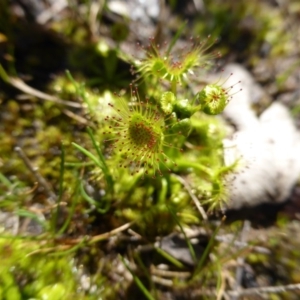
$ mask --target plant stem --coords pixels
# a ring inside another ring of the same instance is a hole
[[[176,97],[177,94],[177,82],[175,81],[171,81],[171,90]]]

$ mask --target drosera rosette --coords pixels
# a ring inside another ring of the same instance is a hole
[[[241,91],[243,89],[238,89],[234,91],[235,86],[241,84],[241,80],[232,85],[226,87],[226,83],[233,74],[232,72],[226,80],[220,83],[219,79],[216,83],[209,84],[204,87],[201,91],[196,94],[196,99],[200,106],[200,110],[209,115],[216,115],[222,113],[226,106],[235,94]]]
[[[138,47],[146,52],[146,56],[144,59],[135,61],[136,69],[142,74],[143,78],[148,78],[151,76],[160,80],[166,80],[174,84],[182,84],[182,82],[186,81],[188,74],[194,74],[195,69],[206,69],[211,66],[214,59],[221,56],[220,52],[213,52],[209,53],[208,50],[215,44],[216,40],[212,40],[211,36],[209,36],[202,41],[198,38],[191,38],[186,46],[172,50],[173,44],[168,45],[166,42],[161,45],[156,43],[154,38],[150,38],[148,46],[142,46],[138,43]]]
[[[172,148],[182,153],[182,149],[177,146],[175,137],[181,134],[181,132],[175,133],[169,133],[169,127],[165,124],[172,115],[167,115],[162,112],[157,105],[151,103],[150,98],[141,99],[138,93],[137,87],[130,84],[131,96],[130,102],[126,102],[124,97],[116,94],[117,98],[115,102],[107,104],[114,110],[115,114],[106,116],[104,120],[109,123],[107,130],[103,132],[105,138],[105,142],[109,150],[109,153],[114,154],[119,157],[117,168],[127,168],[132,175],[139,173],[150,175],[155,178],[158,175],[162,176],[164,170],[171,172],[171,168],[177,165],[166,153],[166,148]],[[174,142],[169,142],[171,137]]]

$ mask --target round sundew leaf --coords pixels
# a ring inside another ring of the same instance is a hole
[[[207,114],[212,115],[220,114],[225,108],[227,103],[228,103],[228,94],[225,89],[218,85],[214,84],[210,84],[203,88],[197,95],[198,100],[202,111]]]
[[[162,137],[163,134],[161,128],[157,126],[153,120],[150,120],[141,114],[139,113],[134,113],[128,123],[128,136],[133,144],[138,147],[147,148],[150,150],[157,150],[161,149]]]
[[[150,103],[148,98],[140,99],[136,88],[132,92],[132,103],[127,103],[124,98],[120,97],[112,104],[108,104],[116,113],[106,117],[105,121],[109,123],[104,132],[106,145],[109,152],[116,155],[118,160],[117,164],[119,168],[127,169],[131,174],[135,174],[141,172],[145,174],[150,174],[154,177],[163,174],[163,169],[170,173],[170,164],[176,165],[174,161],[169,158],[165,153],[166,148],[172,148],[179,149],[173,142],[167,141],[169,126],[165,126],[165,114],[157,109],[157,105]],[[172,98],[172,92],[168,96]]]

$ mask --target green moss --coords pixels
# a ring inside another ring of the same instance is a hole
[[[54,257],[49,256],[45,260],[45,254],[29,254],[41,248],[38,242],[14,239],[13,237],[1,237],[0,242],[0,251],[3,262],[0,267],[0,272],[1,292],[3,299],[27,299],[31,298],[46,299],[65,299],[75,295],[76,279],[72,270],[73,266],[69,257]]]

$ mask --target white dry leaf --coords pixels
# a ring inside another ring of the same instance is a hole
[[[300,174],[300,136],[286,107],[279,103],[274,103],[258,118],[252,110],[251,105],[257,98],[261,92],[261,88],[257,86],[249,73],[239,65],[230,65],[225,70],[227,74],[234,73],[224,85],[228,86],[232,85],[234,78],[242,81],[242,86],[243,90],[235,95],[224,111],[224,116],[228,119],[236,126],[237,130],[232,137],[224,140],[224,159],[227,166],[238,160],[238,165],[235,173],[229,175],[229,192],[230,198],[226,207],[236,209],[247,206],[252,206],[268,202],[279,203],[285,201],[289,195],[293,186],[296,184]]]

